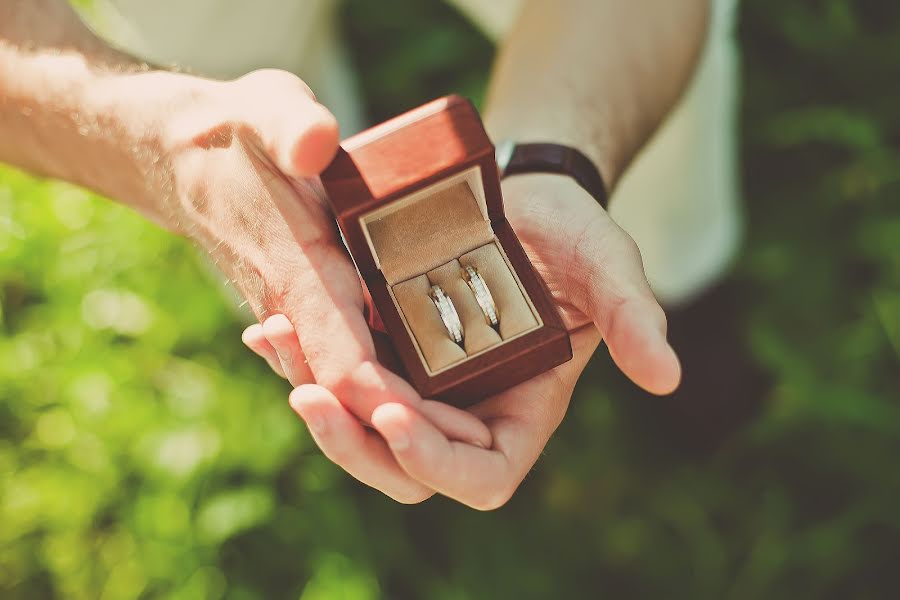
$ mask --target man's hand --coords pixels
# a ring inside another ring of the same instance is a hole
[[[161,161],[165,174],[155,194],[172,194],[173,227],[196,240],[247,299],[273,352],[267,357],[274,368],[296,385],[319,383],[340,396],[345,417],[356,425],[355,436],[337,441],[355,440],[359,445],[344,459],[352,473],[401,501],[416,501],[434,493],[423,484],[407,477],[375,434],[365,432],[361,426],[371,423],[373,411],[380,405],[405,406],[427,416],[447,438],[483,447],[491,446],[490,432],[474,415],[437,403],[424,402],[407,383],[378,363],[363,311],[363,296],[357,272],[343,246],[317,178],[309,177],[325,167],[337,148],[337,128],[332,116],[318,103],[300,80],[284,72],[266,71],[251,74],[233,82],[214,85],[166,117],[162,126]],[[252,345],[255,338],[252,330],[244,338]],[[314,416],[309,423],[315,433],[318,422]]]
[[[380,436],[366,429],[345,405],[342,392],[324,385],[301,385],[291,394],[291,405],[309,426],[316,441],[328,457],[360,479],[395,498],[417,485],[424,491],[421,500],[432,490],[479,509],[493,509],[507,501],[530,469],[565,414],[576,381],[603,336],[617,365],[634,381],[652,393],[665,394],[676,388],[681,374],[677,358],[665,340],[666,320],[644,277],[640,256],[635,244],[581,188],[565,177],[534,175],[513,178],[503,183],[508,217],[533,262],[549,286],[573,338],[574,360],[474,406],[469,410],[485,424],[488,433],[477,443],[454,440],[441,432],[432,416],[439,404],[428,402],[418,405],[387,401],[377,404],[370,421]],[[297,357],[301,352],[295,341],[286,342],[292,329],[277,316],[262,325],[248,328],[244,340],[268,361],[279,364],[272,346],[291,344]],[[439,416],[445,421],[458,414],[447,406]],[[269,323],[276,318],[280,324],[277,337]]]

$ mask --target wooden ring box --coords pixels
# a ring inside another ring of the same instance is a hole
[[[570,339],[547,288],[534,269],[505,216],[493,146],[472,103],[460,97],[448,95],[344,140],[334,160],[320,176],[346,244],[372,299],[374,323],[381,322],[401,365],[400,372],[423,397],[439,399],[464,406],[513,386],[571,359],[572,353]],[[499,332],[490,327],[462,275],[464,265],[476,266],[490,289],[500,314]],[[463,348],[452,342],[428,293],[432,284],[440,285],[453,301],[466,332]],[[384,355],[385,341],[374,331],[380,359],[390,367],[391,357]]]

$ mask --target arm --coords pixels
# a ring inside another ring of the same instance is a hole
[[[686,0],[674,3],[668,0],[567,0],[560,2],[529,1],[512,33],[502,47],[490,87],[487,122],[494,138],[524,141],[553,141],[579,148],[595,162],[611,188],[627,166],[673,106],[689,80],[705,39],[710,0]]]
[[[148,199],[141,189],[145,167],[138,158],[145,153],[148,164],[153,161],[157,152],[145,137],[152,119],[107,90],[121,76],[147,71],[145,65],[104,45],[81,22],[67,3],[55,0],[3,0],[0,6],[0,160],[40,174],[75,182],[126,201],[143,212],[159,218],[162,210]]]
[[[609,189],[613,188],[627,166],[672,108],[689,81],[705,40],[711,0],[686,0],[675,3],[665,0],[567,0],[555,3],[531,0],[524,8],[518,22],[501,51],[490,88],[487,121],[494,138],[521,141],[552,141],[577,147],[596,163]],[[542,193],[558,214],[567,214],[573,223],[591,223],[584,231],[571,231],[567,285],[582,301],[576,310],[593,322],[605,340],[616,363],[638,385],[656,393],[665,393],[677,387],[679,371],[675,365],[653,359],[665,344],[665,318],[646,281],[640,254],[632,239],[567,178],[534,175],[530,184],[517,177],[507,182],[512,198]],[[532,206],[509,201],[510,219],[525,225],[536,218]],[[542,228],[532,233],[540,246],[552,244]]]
[[[63,0],[0,0],[0,159],[37,173],[84,185],[127,204],[167,228],[192,238],[239,290],[264,327],[281,355],[272,357],[269,364],[296,385],[317,381],[339,392],[353,418],[369,423],[375,406],[388,402],[413,406],[433,416],[453,438],[490,445],[488,428],[468,413],[438,405],[432,411],[406,382],[379,365],[363,312],[363,296],[356,271],[339,238],[316,176],[337,150],[338,126],[330,112],[316,101],[308,87],[290,72],[258,70],[233,81],[217,81],[155,69],[111,48],[93,35]],[[361,479],[383,489],[406,477],[387,452],[371,438],[366,458],[383,461],[379,471],[350,470]],[[395,498],[426,497],[434,492],[407,479]]]
[[[66,180],[92,189],[128,205],[170,229],[178,231],[187,226],[185,211],[173,189],[171,155],[185,136],[210,130],[226,121],[252,128],[280,168],[296,176],[315,174],[329,161],[338,137],[334,120],[321,106],[311,102],[309,90],[301,81],[284,72],[277,83],[295,104],[289,108],[291,114],[318,111],[315,115],[301,114],[306,123],[285,114],[281,128],[259,116],[260,108],[251,106],[252,97],[234,85],[176,73],[162,71],[108,46],[88,29],[65,0],[0,0],[0,160],[39,174]],[[318,129],[309,127],[310,116],[318,117]],[[195,120],[186,124],[185,113]]]

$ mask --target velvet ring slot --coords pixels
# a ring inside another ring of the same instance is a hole
[[[457,362],[480,353],[537,327],[540,323],[531,304],[504,258],[496,243],[489,243],[424,274],[399,283],[392,287],[392,293],[408,327],[413,335],[429,371],[436,372]],[[480,271],[494,297],[501,318],[498,332],[488,324],[481,309],[462,275],[463,265],[473,265]],[[432,285],[439,285],[452,300],[457,310],[465,332],[463,348],[452,342],[441,322],[440,317],[427,294]]]
[[[477,190],[481,188],[480,174],[477,167],[435,184],[397,201],[385,209],[364,217],[363,226],[405,325],[414,339],[425,368],[430,373],[436,373],[463,360],[477,355],[538,326],[540,322],[531,302],[493,234],[484,203],[479,201]],[[463,275],[464,266],[473,266],[479,271],[493,295],[499,314],[503,315],[497,331],[485,321],[484,314]],[[426,292],[438,285],[452,301],[459,315],[465,334],[462,348],[449,338],[438,313]]]

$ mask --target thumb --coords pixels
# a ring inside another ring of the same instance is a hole
[[[586,231],[574,251],[572,281],[577,283],[577,302],[599,329],[617,366],[634,382],[651,393],[662,395],[670,393],[680,384],[681,369],[677,356],[666,340],[667,323],[664,312],[652,293],[645,275],[639,249],[631,237],[610,219],[600,207],[594,207],[598,217],[588,222],[593,224],[590,231]]]
[[[338,121],[326,107],[318,103],[309,87],[299,78],[288,72],[272,69],[266,69],[252,72],[238,79],[234,83],[238,90],[242,115],[254,115],[249,124],[258,136],[263,149],[280,170],[290,176],[298,178],[316,176],[331,162],[337,150],[339,139]]]

